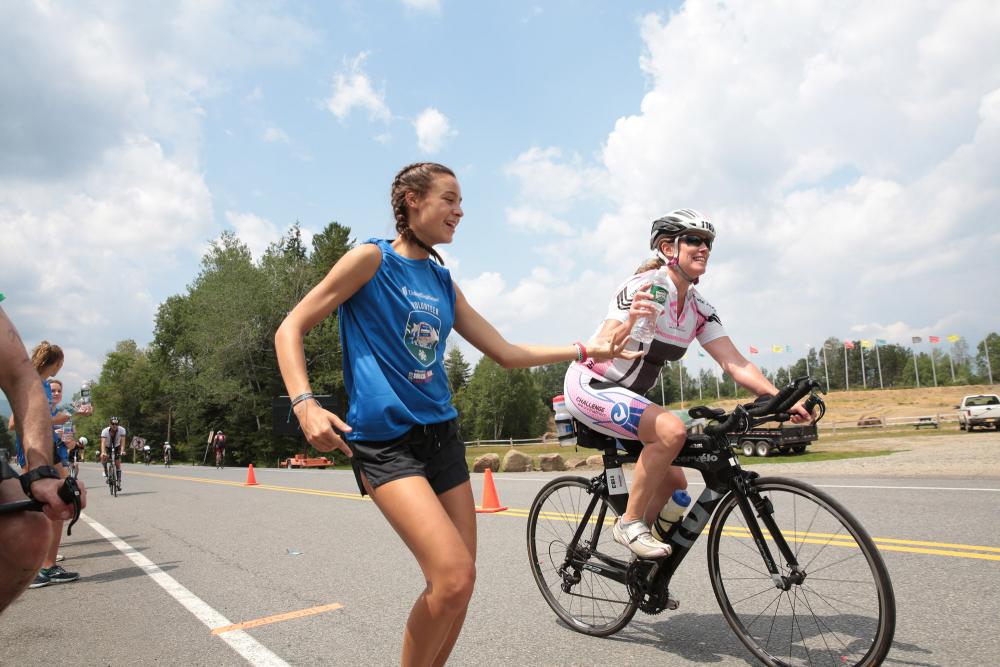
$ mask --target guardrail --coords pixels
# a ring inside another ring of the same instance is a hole
[[[835,421],[823,420],[818,425],[821,430],[826,430],[835,433],[839,430],[876,429],[883,429],[907,426],[918,428],[925,426],[940,425],[951,422],[958,423],[958,416],[954,413],[899,417],[870,417],[852,420]]]

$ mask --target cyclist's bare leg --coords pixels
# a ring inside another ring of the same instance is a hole
[[[676,466],[670,466],[669,470],[664,482],[656,488],[651,496],[651,500],[649,506],[645,512],[643,517],[645,522],[648,526],[652,526],[661,508],[664,506],[675,490],[687,488],[687,480],[683,468]]]
[[[679,418],[656,405],[649,405],[642,414],[639,424],[638,435],[644,446],[635,466],[628,504],[621,518],[625,522],[634,521],[642,518],[650,512],[657,513],[662,506],[655,503],[664,486],[670,472],[671,464],[683,446],[686,438],[686,430]]]
[[[61,541],[62,533],[64,522],[61,520],[50,520],[50,539],[42,566],[44,568],[52,567],[56,562],[56,558]],[[65,479],[69,474],[67,469],[61,465],[54,466],[59,473],[61,478]]]
[[[427,582],[426,588],[413,606],[405,628],[401,665],[437,665],[446,660],[461,628],[475,582],[475,559],[469,548],[470,540],[473,547],[475,521],[470,482],[437,497],[424,477],[407,477],[384,484],[373,492],[366,482],[366,488],[380,509],[417,559]],[[444,507],[454,508],[463,494],[473,515],[470,520],[457,511],[457,519],[452,518]]]
[[[22,593],[37,575],[51,540],[48,518],[40,512],[19,512],[0,516],[0,614],[16,598]],[[0,482],[0,504],[27,500],[16,478]]]

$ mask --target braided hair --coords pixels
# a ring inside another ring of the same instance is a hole
[[[391,187],[391,203],[396,224],[395,228],[398,235],[403,239],[414,243],[419,247],[429,253],[439,264],[444,265],[444,261],[438,252],[417,237],[409,226],[405,197],[408,192],[412,192],[416,195],[422,197],[429,191],[435,175],[448,175],[455,177],[454,172],[446,166],[431,162],[411,163],[404,167],[396,174]]]
[[[64,357],[64,351],[57,345],[52,344],[47,341],[43,340],[32,350],[31,359],[31,363],[38,372],[56,363],[63,361]]]

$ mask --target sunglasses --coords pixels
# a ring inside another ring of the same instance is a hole
[[[703,243],[709,251],[711,250],[713,242],[712,240],[696,235],[687,235],[679,237],[686,245],[694,247],[700,247]]]

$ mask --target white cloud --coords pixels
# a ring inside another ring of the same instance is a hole
[[[205,106],[202,102],[228,87],[227,75],[250,65],[294,62],[316,41],[312,30],[293,17],[263,7],[224,2],[164,6],[100,3],[0,3],[0,59],[8,65],[0,70],[0,244],[0,283],[9,297],[5,305],[29,346],[45,338],[66,348],[68,362],[62,376],[70,382],[96,376],[105,353],[119,340],[129,338],[148,343],[159,298],[184,290],[205,241],[219,233],[201,160]]]
[[[368,109],[370,120],[390,121],[392,115],[385,101],[385,92],[375,90],[368,75],[363,69],[364,62],[368,56],[368,52],[363,52],[345,64],[345,71],[335,74],[332,94],[325,102],[325,107],[340,120],[345,120],[355,108]]]
[[[439,13],[441,9],[441,0],[402,0],[403,5],[413,10]]]
[[[264,131],[263,136],[263,140],[268,143],[278,143],[289,144],[290,139],[286,132],[280,128],[273,126],[268,126]]]
[[[447,140],[456,136],[457,132],[451,128],[449,119],[436,108],[430,107],[423,110],[414,122],[418,145],[423,152],[432,154],[440,151]]]
[[[251,213],[240,213],[232,211],[226,211],[225,216],[227,221],[236,232],[238,236],[249,248],[254,258],[260,258],[267,246],[281,236],[281,231],[270,221]]]
[[[712,214],[720,237],[701,291],[716,305],[736,343],[762,345],[836,335],[861,322],[895,321],[881,330],[898,336],[942,322],[982,334],[999,326],[1000,298],[992,293],[977,313],[964,309],[956,294],[960,285],[981,284],[994,274],[1000,234],[990,233],[1000,213],[1000,79],[1000,5],[987,1],[901,7],[864,3],[847,6],[814,1],[779,11],[766,4],[691,0],[670,16],[649,15],[640,22],[645,51],[640,63],[650,85],[635,114],[617,120],[596,165],[564,158],[556,148],[526,150],[506,171],[520,181],[521,221],[566,217],[560,210],[585,193],[595,196],[594,209],[573,220],[584,232],[577,242],[567,241],[580,266],[601,267],[622,279],[646,255],[649,221],[676,207],[694,207]],[[589,307],[596,322],[604,311],[604,298]]]
[[[568,236],[572,234],[572,229],[568,223],[544,211],[525,206],[519,207],[507,207],[506,212],[507,221],[511,226],[529,231],[542,232],[549,232]]]

